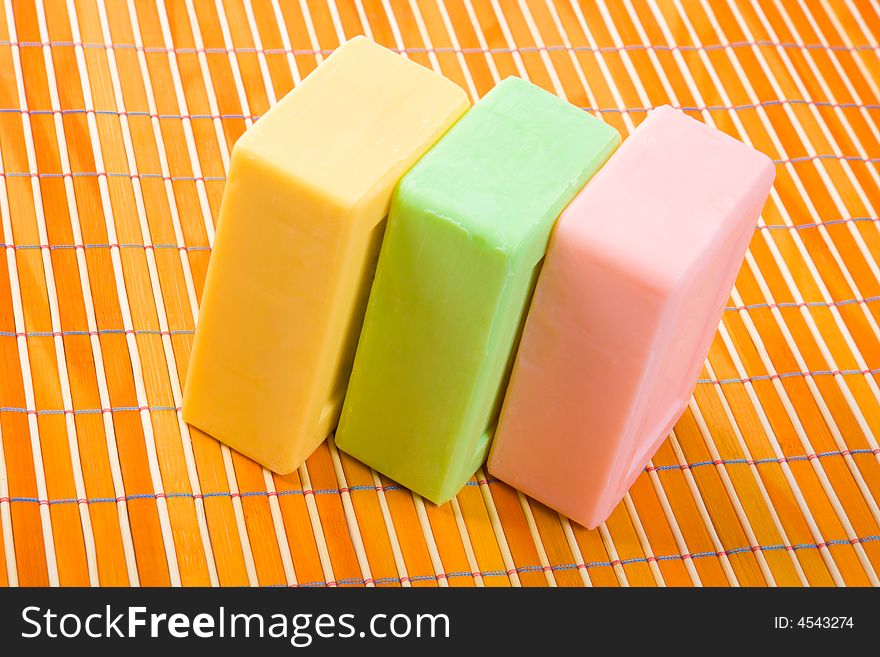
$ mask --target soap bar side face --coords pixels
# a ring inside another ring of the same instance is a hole
[[[508,271],[508,257],[475,241],[455,223],[439,217],[405,194],[396,194],[365,320],[337,437],[339,447],[396,480],[404,483],[425,478],[430,471],[454,472],[456,478],[469,477],[463,466],[472,462],[477,436],[472,429],[476,418],[466,422],[462,410],[472,407],[476,383],[490,348],[488,330],[492,326],[497,302],[501,299]],[[437,489],[424,493],[436,500],[447,494],[438,481]],[[413,436],[414,440],[398,440],[399,436]]]
[[[617,491],[621,468],[615,465],[622,446],[610,437],[625,435],[630,415],[618,410],[633,403],[640,391],[641,378],[633,375],[651,356],[653,344],[643,338],[661,326],[664,310],[663,292],[610,266],[601,258],[562,238],[559,225],[552,237],[528,315],[504,402],[489,463],[491,474],[549,505],[546,490],[553,491],[552,507],[582,522],[581,501],[589,495],[597,497],[610,487]]]
[[[415,165],[397,187],[337,437],[338,447],[438,504],[453,497],[486,458],[518,335],[553,221],[558,213],[612,151],[620,136],[611,128],[541,90],[513,78],[496,87]]]
[[[773,164],[758,152],[670,108],[655,110],[568,207],[556,225],[531,307],[502,411],[495,443],[489,459],[489,472],[586,526],[595,527],[606,518],[647,463],[686,407],[773,179]]]
[[[306,373],[320,367],[317,349],[307,340],[290,338],[304,315],[312,315],[323,330],[337,282],[333,263],[339,263],[342,225],[337,218],[348,210],[318,190],[298,184],[283,171],[243,148],[234,149],[200,310],[199,325],[193,344],[183,402],[184,419],[275,471],[288,471],[315,446],[299,447],[297,437],[309,423],[309,402],[313,389],[307,376],[288,376],[277,368],[281,362]],[[277,211],[278,207],[297,207],[296,216]],[[273,189],[271,194],[255,193],[255,189]]]

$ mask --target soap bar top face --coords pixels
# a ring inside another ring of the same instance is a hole
[[[638,274],[645,280],[654,280],[656,285],[669,287],[680,282],[714,245],[737,234],[738,224],[729,218],[740,214],[755,198],[746,191],[770,189],[775,173],[774,165],[767,156],[735,139],[669,106],[661,106],[651,111],[643,123],[615,154],[612,168],[601,171],[571,204],[568,220],[558,226],[566,236],[622,262],[639,266]],[[761,203],[767,198],[762,190]],[[601,206],[602,212],[591,212]]]
[[[340,448],[437,504],[450,500],[484,461],[492,436],[512,353],[552,225],[561,210],[617,146],[620,137],[613,128],[550,94],[513,77],[502,82],[457,123],[402,179],[396,190],[352,374],[336,438]]]
[[[463,90],[436,74],[361,37],[348,41],[263,116],[237,142],[232,153],[184,391],[183,419],[274,471],[285,473],[297,469],[336,425],[342,405],[393,191],[401,175],[452,126],[470,105]]]
[[[411,200],[417,198],[437,216],[448,217],[477,238],[481,237],[510,252],[528,244],[542,256],[550,230],[557,216],[595,170],[607,159],[620,142],[620,136],[614,128],[540,88],[519,78],[509,77],[502,81],[473,107],[413,168],[401,181],[399,194]]]
[[[488,465],[490,473],[591,529],[605,520],[667,436],[688,403],[774,177],[774,165],[764,154],[670,107],[654,109],[561,215],[554,229],[519,346]]]
[[[384,180],[389,180],[388,193],[401,175],[436,139],[433,126],[452,124],[470,104],[465,92],[456,84],[428,69],[359,35],[344,43],[298,85],[267,112],[238,140],[235,147],[254,152],[300,181],[322,190],[329,190],[345,204],[356,203]]]

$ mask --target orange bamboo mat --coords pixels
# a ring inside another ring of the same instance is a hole
[[[301,585],[480,586],[877,584],[880,571],[880,170],[880,2],[873,0],[242,0],[0,0],[0,240],[5,256],[0,278],[0,585]],[[656,105],[669,103],[763,150],[778,162],[777,180],[693,399],[674,432],[606,524],[589,532],[479,471],[454,502],[436,508],[325,444],[292,476],[275,476],[181,422],[180,395],[231,145],[253,119],[312,70],[339,42],[360,32],[455,80],[476,99],[502,77],[518,74],[595,113],[626,134]]]

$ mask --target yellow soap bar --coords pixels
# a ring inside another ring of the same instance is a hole
[[[441,76],[360,36],[339,47],[327,60],[253,125],[238,141],[233,150],[185,386],[183,419],[274,471],[284,474],[297,468],[337,424],[381,242],[392,191],[399,178],[469,107],[464,90]]]

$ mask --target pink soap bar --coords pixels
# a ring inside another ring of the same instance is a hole
[[[489,458],[490,473],[589,528],[606,520],[685,410],[775,175],[772,161],[754,149],[668,106],[654,109],[561,215],[554,230],[526,323]]]

